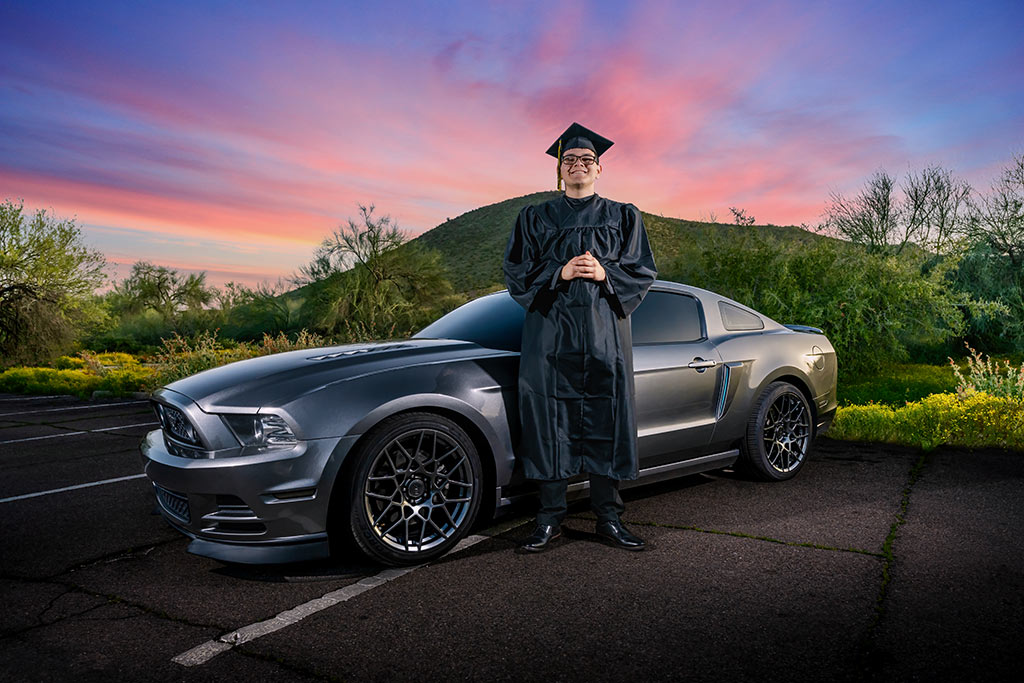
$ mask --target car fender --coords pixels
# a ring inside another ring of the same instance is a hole
[[[429,393],[403,395],[380,405],[356,423],[349,431],[350,437],[364,434],[382,421],[398,413],[415,411],[455,413],[469,421],[486,442],[487,446],[494,458],[496,470],[500,470],[505,455],[511,455],[512,450],[507,428],[501,436],[491,423],[481,415],[479,411],[467,402],[448,395]],[[508,457],[507,467],[511,472],[511,458]]]

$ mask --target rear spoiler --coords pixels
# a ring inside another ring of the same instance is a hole
[[[823,330],[818,328],[804,325],[786,324],[785,327],[794,331],[799,332],[811,333],[820,334],[824,334]]]

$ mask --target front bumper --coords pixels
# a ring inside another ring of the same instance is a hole
[[[145,473],[153,483],[160,512],[173,527],[193,539],[188,549],[192,553],[228,562],[245,563],[272,563],[300,561],[325,557],[329,552],[327,529],[331,493],[343,460],[358,437],[354,436],[301,441],[292,448],[268,450],[257,454],[194,458],[171,454],[161,429],[148,433],[141,447]]]

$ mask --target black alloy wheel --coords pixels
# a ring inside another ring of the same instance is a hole
[[[392,417],[378,425],[360,450],[350,486],[348,511],[352,535],[359,547],[370,557],[388,565],[413,565],[437,558],[455,546],[471,527],[478,512],[482,495],[481,464],[473,441],[459,425],[446,417],[429,413],[407,413]]]
[[[811,408],[806,398],[798,388],[786,382],[779,381],[769,384],[752,407],[741,449],[745,463],[759,478],[770,481],[781,481],[794,477],[804,465],[810,453],[813,433]]]

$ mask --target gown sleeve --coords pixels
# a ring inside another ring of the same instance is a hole
[[[562,264],[542,254],[540,237],[544,230],[544,226],[537,216],[534,207],[528,206],[520,212],[506,249],[503,265],[503,269],[507,286],[512,298],[529,311],[540,303],[539,299],[548,298],[558,288]]]
[[[606,273],[604,284],[604,290],[620,318],[624,318],[631,314],[639,305],[657,276],[656,267],[640,211],[633,204],[625,204],[623,208],[622,230],[623,234],[622,249],[617,261],[602,264]]]

